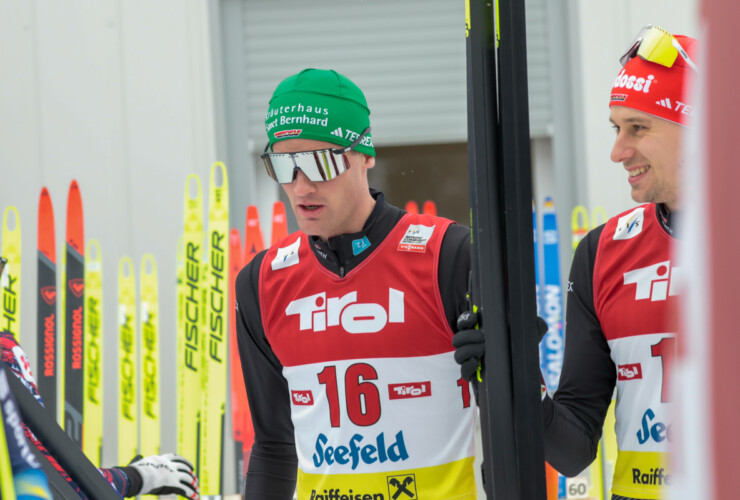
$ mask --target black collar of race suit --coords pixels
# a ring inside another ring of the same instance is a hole
[[[677,237],[677,232],[679,216],[679,212],[672,212],[664,205],[666,204],[658,203],[656,205],[656,213],[658,221],[666,232],[673,237]]]
[[[382,192],[371,189],[370,193],[376,201],[375,206],[360,232],[339,235],[331,238],[326,242],[316,236],[308,236],[311,247],[318,259],[326,268],[342,277],[366,258],[373,250],[389,233],[404,213],[402,210],[386,203]]]

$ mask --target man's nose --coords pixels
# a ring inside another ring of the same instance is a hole
[[[296,176],[293,182],[294,186],[294,191],[297,195],[301,196],[315,191],[316,189],[315,183],[310,180],[300,169],[296,169]]]
[[[624,162],[633,156],[635,151],[632,142],[620,131],[617,135],[611,153],[611,160],[616,163],[622,163]]]

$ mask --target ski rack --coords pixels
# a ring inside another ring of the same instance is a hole
[[[524,2],[520,0],[496,0],[466,0],[466,42],[467,56],[469,192],[471,208],[471,303],[480,312],[479,323],[484,330],[486,353],[482,362],[482,381],[479,390],[484,459],[484,488],[489,499],[506,500],[546,499],[544,453],[537,337],[533,241],[531,168],[527,86]],[[499,29],[494,29],[494,18]]]
[[[11,371],[3,366],[7,377],[10,388],[17,402],[23,421],[86,495],[97,500],[120,500],[120,497],[105,479],[100,472],[59,426],[56,422],[23,385]],[[49,463],[44,459],[41,464]],[[48,467],[44,466],[45,471],[49,471]],[[51,474],[50,479],[57,477]]]

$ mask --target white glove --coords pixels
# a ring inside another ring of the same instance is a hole
[[[149,456],[134,462],[129,465],[138,471],[142,479],[142,486],[139,494],[152,494],[157,495],[176,494],[192,500],[199,499],[199,482],[194,473],[192,464],[184,458],[176,454],[171,454]]]

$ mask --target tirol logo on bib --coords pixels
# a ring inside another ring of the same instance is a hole
[[[435,226],[416,225],[412,224],[408,228],[400,242],[397,249],[401,251],[424,253],[426,250],[427,244],[433,233]]]

